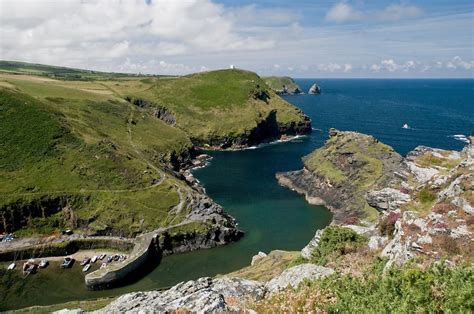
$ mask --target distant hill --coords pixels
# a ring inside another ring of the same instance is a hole
[[[128,77],[133,76],[132,74],[108,72],[95,71],[71,68],[47,65],[13,61],[8,61],[0,60],[0,72],[14,73],[19,74],[26,74],[42,76],[47,76],[53,78],[69,80],[100,80],[117,78],[122,77]]]
[[[267,85],[278,94],[281,95],[285,95],[298,94],[303,93],[301,89],[295,82],[291,77],[285,76],[268,76],[270,77],[265,77],[263,78]]]

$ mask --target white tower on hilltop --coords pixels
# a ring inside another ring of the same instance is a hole
[[[235,69],[235,65],[231,64],[233,65],[230,65],[230,69]]]

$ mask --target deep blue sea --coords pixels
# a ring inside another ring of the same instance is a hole
[[[42,281],[38,280],[35,285],[17,292],[8,307],[13,308],[35,304],[47,304],[116,295],[131,291],[154,289],[169,286],[181,281],[231,272],[249,264],[252,256],[260,251],[268,252],[273,249],[300,250],[312,237],[317,229],[322,228],[330,223],[331,215],[324,207],[308,205],[302,196],[279,186],[275,178],[275,172],[301,169],[301,157],[322,146],[327,137],[327,130],[332,127],[342,130],[349,130],[367,133],[392,146],[402,155],[419,145],[458,150],[462,149],[465,144],[453,135],[467,135],[474,131],[474,80],[399,80],[331,79],[302,79],[296,81],[306,92],[314,82],[321,86],[321,95],[307,95],[285,96],[287,101],[302,109],[311,118],[314,131],[310,135],[290,142],[266,145],[259,148],[232,152],[212,152],[213,159],[208,167],[194,171],[195,175],[202,183],[210,196],[236,218],[245,235],[240,241],[222,247],[166,257],[154,271],[134,284],[122,288],[96,292],[84,290],[82,275],[70,279],[76,284],[57,284],[46,278]],[[405,123],[409,125],[409,129],[401,128]]]

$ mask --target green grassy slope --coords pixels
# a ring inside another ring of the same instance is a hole
[[[23,234],[38,233],[45,234],[68,227],[78,228],[95,233],[134,234],[180,222],[186,214],[186,209],[175,215],[173,210],[180,202],[180,191],[185,194],[191,188],[170,173],[169,167],[176,166],[177,161],[188,158],[193,146],[192,140],[201,143],[211,142],[212,138],[229,138],[242,136],[274,112],[279,123],[294,124],[303,119],[302,113],[265,88],[264,82],[254,73],[237,70],[218,71],[196,74],[178,78],[138,77],[116,77],[112,79],[90,80],[77,79],[59,80],[44,76],[44,71],[51,71],[49,66],[24,65],[26,69],[34,68],[41,72],[38,76],[9,72],[5,63],[0,63],[0,224],[0,230],[14,231],[20,229]],[[157,117],[155,110],[163,107],[176,118],[176,123],[170,124]],[[147,100],[147,106],[137,106],[131,99]]]
[[[194,141],[201,143],[207,143],[228,137],[237,137],[253,129],[273,111],[277,111],[277,122],[282,124],[289,123],[304,123],[304,117],[301,111],[289,104],[267,88],[264,81],[254,73],[240,70],[222,70],[189,75],[181,78],[149,79],[131,82],[108,82],[107,86],[124,97],[137,98],[143,99],[168,108],[177,116],[177,126],[187,132]],[[261,93],[268,95],[266,101],[258,98]]]

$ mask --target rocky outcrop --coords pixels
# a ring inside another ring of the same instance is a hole
[[[127,97],[124,99],[136,106],[141,108],[150,110],[151,114],[155,117],[163,121],[168,124],[172,125],[176,124],[176,117],[174,113],[170,110],[164,106],[154,103],[143,99]]]
[[[399,208],[403,205],[409,202],[411,199],[410,195],[406,193],[403,193],[399,190],[391,188],[384,188],[377,191],[371,191],[367,192],[365,198],[368,204],[373,207],[379,210],[379,211],[394,210]]]
[[[310,88],[308,92],[308,94],[319,94],[321,93],[321,89],[315,82]]]
[[[323,230],[324,229],[320,229],[318,230],[317,230],[315,235],[312,239],[301,251],[301,256],[306,259],[310,259],[313,251],[315,250],[319,243]]]
[[[136,312],[138,309],[141,313],[148,312],[152,313],[159,312],[191,311],[195,313],[210,313],[230,311],[238,311],[245,308],[244,303],[247,300],[259,300],[263,298],[266,292],[262,283],[254,281],[236,278],[221,278],[217,279],[206,277],[194,281],[190,281],[178,284],[170,289],[165,291],[159,291],[139,292],[126,294],[116,299],[110,304],[95,313],[113,313]]]
[[[363,219],[367,217],[367,208],[370,208],[365,199],[367,192],[380,189],[399,185],[406,171],[403,162],[403,158],[390,147],[370,136],[354,132],[342,132],[331,128],[330,137],[322,148],[318,149],[303,159],[305,165],[305,169],[283,173],[277,173],[276,177],[280,184],[304,195],[309,203],[319,205],[325,205],[334,213],[333,220],[337,223],[341,223],[350,218]],[[370,200],[382,207],[390,207],[382,203],[389,200],[378,201],[383,194],[371,194]],[[403,195],[398,195],[396,199],[400,204],[407,198]]]
[[[334,270],[330,268],[307,263],[296,266],[290,268],[286,270],[280,275],[274,278],[268,282],[265,286],[270,293],[274,293],[288,288],[289,287],[296,289],[304,280],[312,280],[322,278],[330,275],[334,273]]]
[[[116,299],[106,307],[97,311],[96,313],[120,313],[133,311],[148,312],[159,312],[190,311],[196,313],[201,313],[239,311],[245,311],[247,302],[260,300],[274,293],[290,288],[296,289],[304,280],[312,280],[325,277],[334,273],[333,269],[312,264],[302,264],[286,270],[266,283],[246,279],[231,277],[210,278],[206,277],[180,283],[165,291],[138,292],[126,294]]]
[[[260,252],[252,257],[251,264],[251,266],[254,266],[258,261],[263,259],[263,258],[267,257],[267,254],[263,252],[260,251]]]

